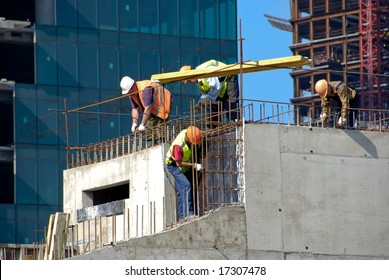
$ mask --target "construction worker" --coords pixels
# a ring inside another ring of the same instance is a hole
[[[327,82],[325,79],[320,79],[315,85],[315,90],[321,97],[321,103],[322,109],[321,120],[323,124],[328,124],[328,117],[330,106],[330,98],[341,102],[341,115],[338,120],[337,125],[340,129],[347,125],[348,112],[350,107],[350,101],[356,97],[356,90],[348,86],[344,83],[340,81]]]
[[[196,179],[198,174],[197,174],[202,168],[202,164],[194,162],[195,158],[194,157],[195,145],[199,144],[201,140],[201,130],[194,126],[189,126],[188,128],[181,131],[173,141],[166,155],[166,162],[168,171],[171,173],[175,181],[177,196],[178,220],[194,214],[192,190],[193,190],[192,181],[192,169],[195,171]]]
[[[238,80],[236,75],[231,76],[213,77],[197,79],[196,78],[187,80],[186,79],[185,83],[196,83],[201,91],[201,96],[199,100],[195,106],[195,111],[201,110],[199,109],[205,106],[211,102],[212,104],[212,112],[218,112],[218,106],[217,101],[221,102],[221,110],[229,112],[228,119],[233,121],[238,119],[238,114],[237,110],[238,106],[239,91]],[[227,66],[223,63],[215,60],[209,60],[196,67],[196,69],[214,68],[220,66]],[[191,70],[191,66],[186,65],[181,67],[180,71],[186,71]]]
[[[121,80],[120,85],[123,94],[130,94],[130,98],[132,107],[132,125],[131,130],[134,134],[136,130],[140,132],[144,131],[146,127],[151,128],[162,123],[169,118],[172,99],[171,93],[166,89],[160,85],[149,80],[145,80],[136,82],[128,76],[124,76]],[[143,115],[139,127],[138,126],[138,122],[140,115],[140,109],[143,113]]]

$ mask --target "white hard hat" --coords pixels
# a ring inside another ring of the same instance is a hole
[[[133,85],[135,81],[131,78],[129,76],[125,76],[121,79],[120,86],[122,90],[122,94],[127,94],[129,90],[130,90]]]

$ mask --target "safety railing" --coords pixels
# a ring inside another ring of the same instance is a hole
[[[309,104],[302,104],[254,100],[245,99],[242,108],[226,110],[222,111],[220,108],[214,111],[203,108],[199,111],[187,117],[176,118],[152,129],[148,129],[144,132],[130,134],[113,139],[85,146],[74,146],[69,148],[67,156],[67,169],[108,160],[139,151],[163,143],[171,143],[181,130],[186,128],[190,124],[195,125],[202,129],[205,135],[213,135],[218,132],[222,128],[227,128],[238,127],[242,124],[242,120],[247,123],[263,123],[287,125],[327,127],[332,127],[336,128],[337,122],[340,116],[340,108],[333,106],[330,110],[327,124],[323,124],[320,119],[321,107]],[[354,129],[384,131],[389,131],[389,110],[366,109],[358,108],[351,108],[345,129]],[[232,114],[238,115],[238,118],[230,121]]]

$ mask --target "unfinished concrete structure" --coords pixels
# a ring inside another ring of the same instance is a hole
[[[340,80],[345,82],[356,89],[360,98],[358,107],[368,109],[388,109],[389,95],[389,46],[389,23],[388,19],[389,11],[389,1],[385,0],[292,0],[291,5],[291,28],[286,25],[274,25],[280,28],[293,32],[293,43],[291,47],[293,54],[306,56],[312,59],[311,67],[290,73],[294,80],[294,96],[291,100],[295,103],[318,104],[320,100],[319,96],[315,95],[314,86],[319,79],[326,79],[334,81]],[[309,112],[300,112],[301,116],[306,116]],[[274,23],[273,18],[268,19]],[[316,115],[321,114],[317,110]]]
[[[175,200],[171,198],[174,193],[171,180],[164,169],[163,156],[170,138],[166,137],[166,142],[146,148],[147,142],[118,140],[118,146],[112,145],[103,153],[110,158],[99,157],[99,149],[85,149],[71,167],[64,172],[64,211],[71,213],[73,226],[68,238],[68,244],[74,246],[68,255],[78,259],[388,259],[388,205],[389,155],[387,130],[373,131],[349,129],[339,129],[294,125],[285,121],[286,115],[295,113],[284,108],[285,116],[279,120],[273,110],[274,123],[269,116],[255,121],[248,116],[251,109],[245,111],[246,121],[226,124],[216,129],[206,130],[204,148],[215,147],[221,143],[224,147],[209,153],[202,159],[206,161],[214,156],[223,163],[205,162],[204,178],[208,178],[203,188],[208,195],[206,201],[199,199],[205,206],[204,212],[186,222],[176,224],[174,218]],[[116,210],[112,203],[93,206],[94,197],[98,198],[100,189],[113,189],[121,184],[129,189],[128,196]],[[122,147],[128,147],[129,155],[121,155]],[[231,180],[226,179],[225,174],[237,176]],[[226,164],[227,159],[232,159],[232,165]],[[231,191],[232,196],[223,196],[227,192]],[[213,206],[206,204],[218,200]],[[220,137],[220,142],[211,137]]]

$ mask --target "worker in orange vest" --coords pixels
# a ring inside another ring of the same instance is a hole
[[[350,106],[350,101],[356,97],[356,90],[348,86],[344,83],[340,81],[327,82],[325,79],[320,79],[315,85],[315,90],[321,97],[321,103],[322,109],[321,120],[325,125],[328,121],[328,117],[330,106],[330,99],[340,100],[342,104],[341,115],[337,123],[338,127],[341,128],[345,127],[347,123],[348,113]]]
[[[123,94],[129,94],[132,107],[132,125],[131,130],[134,134],[136,130],[140,132],[144,131],[146,127],[151,128],[163,122],[169,118],[172,99],[171,93],[166,89],[160,85],[149,80],[145,80],[136,82],[128,76],[124,76],[121,80],[120,85]],[[140,115],[141,110],[143,114],[139,127],[138,128],[138,123]]]

